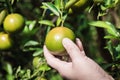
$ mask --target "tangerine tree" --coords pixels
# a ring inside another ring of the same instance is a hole
[[[59,52],[63,52],[65,48],[61,45],[61,41],[64,37],[68,37],[74,41],[75,37],[80,38],[83,43],[85,51],[87,55],[88,56],[94,60],[105,70],[110,74],[117,80],[119,80],[120,78],[120,43],[120,17],[119,19],[120,13],[119,7],[120,5],[120,1],[118,0],[64,0],[1,0],[0,3],[0,66],[1,64],[0,71],[0,80],[55,80],[65,80],[56,70],[52,68],[47,64],[43,54],[43,48],[44,44],[48,45],[48,48],[52,51]],[[58,36],[56,41],[54,41],[56,34],[59,35],[60,39],[58,39]],[[59,57],[66,58],[66,54],[61,56],[57,56]],[[58,30],[52,33],[50,32],[55,29],[59,29]],[[56,47],[53,46],[54,43]],[[63,27],[58,27],[61,26]],[[5,48],[7,49],[2,49]]]

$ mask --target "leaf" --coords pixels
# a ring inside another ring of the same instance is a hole
[[[8,72],[6,73],[12,75],[13,72],[12,67],[10,63],[6,62],[4,66],[4,69]]]
[[[56,8],[60,9],[60,4],[61,0],[55,0],[55,4]]]
[[[46,20],[42,20],[38,22],[41,24],[42,24],[50,26],[55,26],[52,21]]]
[[[117,31],[114,26],[114,24],[113,26],[110,22],[104,21],[92,21],[94,22],[90,22],[89,25],[98,27],[103,28],[105,28],[109,34],[114,35],[112,36],[118,37],[119,35]]]
[[[105,39],[116,39],[114,38],[116,37],[112,36],[107,35],[109,36],[104,36]]]
[[[56,16],[60,16],[59,10],[51,3],[41,3],[45,6],[49,8],[47,9],[50,9]]]
[[[36,22],[37,21],[32,21],[29,26],[29,29],[30,31],[34,29]]]
[[[42,64],[39,69],[41,71],[47,71],[51,69],[47,64]]]
[[[43,49],[39,48],[41,49],[36,50],[33,54],[33,56],[37,56],[43,53]]]
[[[33,40],[29,41],[24,45],[24,47],[31,46],[36,46],[40,44],[36,41],[31,41]]]
[[[120,52],[120,46],[119,44],[116,48],[116,50],[119,54]]]
[[[33,40],[29,41],[23,46],[23,51],[34,51],[39,49],[39,45],[41,45],[36,41],[31,41]]]
[[[26,74],[27,78],[30,78],[31,76],[31,70],[29,69],[27,69]]]
[[[59,26],[61,22],[62,21],[60,17],[59,16],[56,22],[56,25]]]

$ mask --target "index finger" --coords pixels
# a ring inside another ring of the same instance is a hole
[[[72,61],[78,59],[79,58],[81,58],[85,55],[83,55],[81,50],[80,52],[80,50],[76,44],[74,42],[67,38],[64,38],[62,42],[64,47],[65,47],[65,48],[67,52],[70,56],[72,60]]]

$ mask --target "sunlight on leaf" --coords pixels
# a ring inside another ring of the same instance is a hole
[[[47,9],[49,9],[57,16],[61,15],[59,14],[59,10],[51,3],[41,3],[45,6],[49,8]]]
[[[42,24],[50,26],[55,26],[52,21],[46,20],[42,20],[38,22],[41,24]]]

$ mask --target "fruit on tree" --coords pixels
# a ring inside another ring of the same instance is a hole
[[[34,57],[32,63],[35,68],[38,68],[40,64],[40,58],[38,57]]]
[[[62,42],[63,38],[68,38],[74,41],[75,37],[75,35],[72,30],[66,27],[56,27],[52,29],[47,35],[45,40],[45,44],[49,51],[50,50],[51,51],[53,55],[65,55],[65,54],[64,51],[65,53],[65,48],[63,46]]]
[[[84,11],[87,6],[91,3],[91,0],[79,0],[72,6],[71,7],[69,10],[69,13],[78,13]]]
[[[11,48],[13,44],[12,40],[9,34],[2,32],[0,34],[0,50],[6,50]]]
[[[23,30],[25,24],[25,20],[24,20],[23,16],[17,13],[14,13],[7,15],[4,21],[3,26],[5,31],[9,33],[15,33],[19,32]]]

